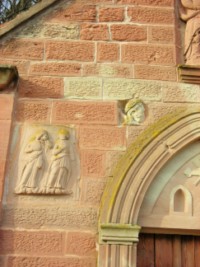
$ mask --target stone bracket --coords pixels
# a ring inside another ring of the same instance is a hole
[[[179,81],[181,82],[195,84],[200,84],[200,66],[183,65],[179,65],[181,66],[178,66],[178,71]]]
[[[136,243],[140,240],[138,238],[141,227],[137,225],[125,224],[114,224],[110,223],[108,224],[102,224],[100,227],[100,244],[114,244],[119,245],[117,244],[128,245],[133,245],[131,244]]]

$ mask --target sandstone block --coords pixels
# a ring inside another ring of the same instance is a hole
[[[130,18],[132,22],[154,24],[165,24],[172,25],[174,21],[175,17],[174,11],[173,9],[159,8],[141,7],[129,7],[128,10],[128,17]]]
[[[93,150],[85,150],[81,152],[81,175],[85,177],[104,177],[105,175],[105,158],[105,151]]]
[[[49,101],[43,100],[45,101],[38,100],[40,101],[35,100],[29,101],[31,100],[19,100],[17,106],[17,120],[20,121],[30,121],[34,122],[35,121],[40,122],[44,122],[49,123],[50,121],[50,117],[51,101]]]
[[[45,63],[39,63],[31,64],[29,73],[32,75],[45,75],[64,76],[77,76],[81,74],[81,64],[77,63],[72,63],[54,62],[47,62]]]
[[[178,83],[176,84],[168,83],[164,85],[163,86],[163,101],[166,102],[195,102],[199,103],[200,101],[200,86],[198,85],[184,84]]]
[[[46,55],[47,59],[66,60],[89,61],[93,61],[94,59],[94,43],[88,42],[73,42],[49,41],[46,45]]]
[[[122,4],[132,4],[136,5],[153,6],[164,6],[169,7],[167,6],[172,7],[174,3],[174,1],[172,0],[117,0],[117,3]]]
[[[44,25],[41,35],[44,37],[50,38],[54,38],[71,39],[79,39],[80,31],[79,26],[78,24],[70,23],[66,24],[66,22],[62,23],[64,24],[58,24],[49,23]]]
[[[73,3],[71,4],[61,11],[60,10],[55,14],[54,14],[50,20],[52,22],[60,23],[61,22],[73,21],[78,22],[76,21],[83,22],[92,22],[96,21],[96,7],[97,6],[88,4],[82,3]]]
[[[56,267],[95,267],[96,265],[96,259],[92,258],[86,258],[68,257],[57,258],[53,257],[40,257],[34,256],[36,257],[18,256],[9,256],[8,261],[7,267]]]
[[[106,182],[101,179],[94,179],[96,180],[90,179],[84,179],[82,186],[82,201],[89,203],[93,205],[97,205],[97,207],[100,203],[102,195],[106,185]]]
[[[96,238],[94,234],[90,232],[70,232],[67,234],[66,249],[65,253],[70,255],[87,256],[95,256]]]
[[[3,230],[3,228],[0,232],[0,254],[28,254],[35,255],[33,254],[40,255],[54,255],[54,256],[63,254],[63,248],[65,236],[62,232],[34,231],[21,231]]]
[[[148,39],[150,43],[160,43],[171,44],[175,43],[175,31],[173,27],[161,26],[150,26],[148,30],[149,36],[148,34]]]
[[[92,64],[84,64],[83,67],[83,75],[86,76],[93,76],[110,77],[133,78],[133,68],[131,64],[130,65],[124,64],[101,64],[94,64],[90,63]]]
[[[13,108],[14,100],[14,95],[12,94],[1,94],[0,97],[0,120],[10,120],[12,117]]]
[[[1,45],[0,46],[0,57],[3,58],[9,58],[23,60],[21,59],[34,60],[41,60],[43,59],[44,51],[44,46],[43,42],[35,40],[34,41],[30,39],[13,39]]]
[[[104,150],[104,149],[108,150],[112,150],[125,149],[126,145],[126,129],[124,128],[110,127],[84,127],[84,126],[80,128],[80,136],[79,140],[81,149],[82,148],[86,148],[99,149]]]
[[[175,81],[177,80],[177,76],[176,69],[175,67],[155,66],[145,65],[135,65],[135,69],[134,74],[135,72],[135,78],[139,79],[143,79],[160,80],[171,81]]]
[[[64,206],[58,205],[46,207],[45,205],[44,207],[39,204],[35,207],[31,207],[28,205],[21,207],[12,207],[10,206],[5,209],[3,213],[3,226],[8,227],[16,227],[30,229],[48,229],[46,230],[55,229],[64,229],[62,230],[71,229],[88,229],[93,230],[97,228],[97,214],[98,210],[96,208],[77,205],[74,205],[70,202],[67,206],[66,202]]]
[[[119,99],[117,100],[129,99],[133,97],[134,96],[142,99],[143,100],[152,100],[159,101],[162,99],[161,88],[161,82],[151,81],[134,80],[130,79],[118,79],[114,78],[116,79],[107,79],[104,81],[104,85],[103,89],[104,95],[102,96],[106,99]]]
[[[10,133],[11,125],[11,121],[7,120],[6,121],[0,120],[0,130],[1,128],[0,133],[0,163],[3,159],[5,161],[7,157],[7,154],[9,142]]]
[[[144,26],[140,26],[124,24],[119,25],[115,24],[110,26],[112,27],[111,28],[112,40],[123,41],[146,41],[147,39],[147,28]]]
[[[122,22],[124,19],[124,12],[125,12],[124,8],[114,8],[109,7],[105,8],[99,8],[99,21],[102,22],[117,22],[115,21]]]
[[[142,132],[144,131],[146,127],[144,126],[132,126],[130,127],[129,125],[128,130],[128,137],[127,139],[128,145],[131,145]]]
[[[2,206],[3,194],[4,188],[5,174],[6,164],[6,160],[0,160],[0,210],[2,209],[1,204]],[[1,215],[1,211],[0,213]]]
[[[106,176],[108,176],[112,175],[112,171],[113,172],[115,167],[116,167],[118,162],[121,158],[124,155],[125,151],[108,151],[106,154]]]
[[[158,45],[139,45],[129,44],[125,44],[123,45],[122,46],[122,62],[129,63],[139,63],[161,65],[175,65],[176,62],[175,57],[175,49],[173,46],[169,46],[165,45],[166,46]]]
[[[52,124],[53,123],[67,123],[88,124],[88,123],[95,124],[106,124],[115,125],[118,123],[117,104],[116,102],[91,102],[87,101],[83,102],[79,101],[54,101],[53,106]]]
[[[114,43],[98,43],[97,50],[97,61],[100,62],[108,62],[119,61],[119,45]]]
[[[20,79],[19,86],[19,93],[20,97],[27,97],[46,98],[59,98],[63,96],[64,87],[63,80],[62,78],[48,77],[31,76],[27,77],[23,77]]]
[[[101,99],[102,97],[102,79],[96,78],[85,78],[81,77],[83,78],[66,78],[65,81],[65,88],[64,93],[65,97],[72,98],[92,99]]]
[[[108,26],[104,24],[83,24],[81,28],[80,34],[80,38],[83,40],[99,40],[104,41],[109,40]]]

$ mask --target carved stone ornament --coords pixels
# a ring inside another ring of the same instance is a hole
[[[139,99],[130,99],[126,104],[124,110],[124,124],[131,125],[140,125],[143,121],[144,123],[145,117],[145,110],[144,103]]]
[[[186,22],[185,37],[185,42],[184,53],[186,64],[191,65],[200,65],[200,0],[180,0],[180,6],[179,10],[181,19]]]
[[[73,192],[69,186],[69,182],[72,177],[72,163],[75,159],[75,150],[73,142],[70,137],[71,136],[69,128],[61,128],[51,133],[51,132],[44,129],[39,129],[32,133],[25,141],[25,146],[21,149],[19,157],[18,174],[18,178],[17,183],[15,189],[15,194],[72,194]]]

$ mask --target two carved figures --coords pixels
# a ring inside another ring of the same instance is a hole
[[[200,0],[180,0],[180,6],[179,10],[181,19],[186,22],[185,37],[185,46],[184,53],[186,64],[191,65],[200,65]]]
[[[17,185],[14,191],[18,194],[70,194],[73,192],[71,190],[67,190],[67,187],[71,173],[71,160],[74,160],[74,155],[73,148],[70,142],[70,134],[67,129],[63,128],[58,131],[57,139],[54,146],[50,143],[49,134],[46,130],[40,130],[35,133],[30,139],[21,155],[20,159],[20,163],[21,167],[19,171],[19,177]],[[47,164],[47,153],[51,152],[51,158],[49,164]]]

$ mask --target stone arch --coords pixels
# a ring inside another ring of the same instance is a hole
[[[138,217],[142,203],[147,192],[155,177],[165,164],[178,152],[189,144],[200,138],[200,109],[186,109],[177,110],[161,119],[155,124],[151,126],[139,136],[137,140],[130,146],[125,155],[118,164],[110,177],[102,199],[101,206],[99,223],[100,241],[99,266],[106,267],[121,267],[136,266],[136,257],[138,236],[140,229],[138,225]]]

